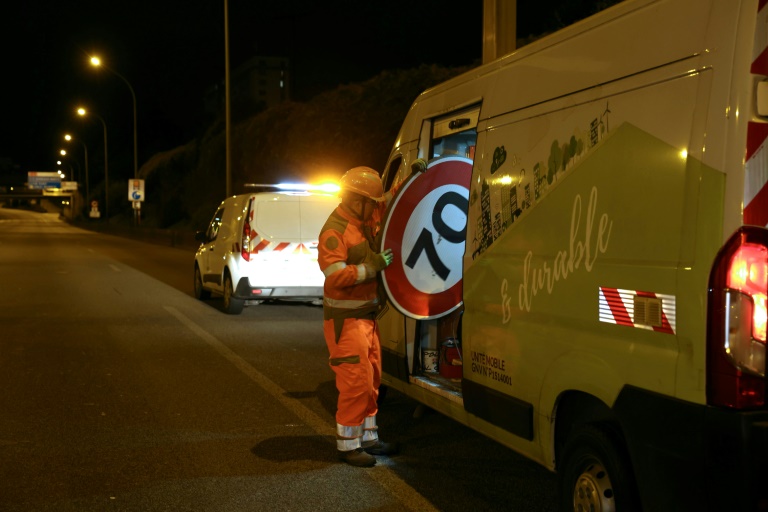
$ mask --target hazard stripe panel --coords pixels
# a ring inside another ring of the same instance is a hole
[[[768,64],[766,46],[766,41],[768,41],[768,27],[766,23],[768,20],[768,9],[763,8],[768,4],[768,0],[761,0],[759,3],[755,31],[755,36],[752,54],[752,60],[751,73],[761,75],[768,75]]]
[[[766,140],[768,136],[768,124],[760,122],[749,122],[747,130],[747,144],[745,158],[745,173],[743,223],[762,226],[768,225],[768,151],[766,151]],[[768,76],[768,7],[768,0],[760,0],[758,7],[758,12],[752,56],[751,73],[757,75]]]
[[[250,253],[254,254],[271,251],[298,254],[311,254],[311,249],[316,249],[319,242],[315,241],[308,244],[300,243],[276,242],[260,237],[257,232],[252,232]]]
[[[675,334],[676,324],[676,301],[675,296],[644,291],[619,289],[607,287],[599,287],[599,309],[598,313],[599,321],[619,325],[655,331],[660,333]]]

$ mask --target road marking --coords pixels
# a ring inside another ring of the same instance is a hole
[[[211,334],[173,307],[163,306],[167,311],[198,336],[255,383],[264,389],[287,409],[297,416],[319,435],[324,435],[334,430],[334,426],[297,401],[287,397],[287,392],[260,372]],[[415,511],[434,512],[438,510],[426,499],[398,476],[395,472],[379,462],[372,470],[365,472],[375,482],[383,487],[409,510]]]
[[[196,334],[253,381],[263,388],[284,406],[293,412],[314,430],[320,432],[328,430],[328,423],[309,409],[293,400],[286,397],[286,392],[263,374],[256,369],[220,341],[173,307],[166,306],[165,309]]]

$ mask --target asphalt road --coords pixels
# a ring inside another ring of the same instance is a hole
[[[61,222],[56,215],[0,209],[0,507],[2,511],[443,511],[547,511],[556,509],[556,476],[500,445],[391,391],[378,414],[381,437],[402,444],[400,455],[380,458],[376,468],[354,468],[336,461],[334,435],[335,389],[321,330],[322,308],[300,303],[265,304],[248,307],[238,317],[222,314],[218,298],[202,303],[192,297],[192,252],[78,229]]]

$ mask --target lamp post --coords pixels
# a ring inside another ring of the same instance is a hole
[[[62,149],[59,152],[62,157],[62,158],[66,156],[66,151]],[[70,175],[73,176],[74,174],[71,164],[67,163],[70,169]],[[57,160],[57,166],[61,167],[64,163],[62,160]],[[58,173],[61,174],[61,170],[59,168]]]
[[[137,119],[136,96],[133,88],[126,78],[116,71],[102,64],[101,59],[95,55],[90,58],[90,64],[95,67],[102,67],[114,74],[124,82],[128,87],[132,97],[133,113],[133,140],[134,162],[134,179],[138,178],[137,153]]]
[[[64,162],[61,160],[57,160],[57,165],[60,166],[65,165],[69,167],[70,175],[70,181],[76,181],[74,169],[73,165],[68,161]],[[81,172],[81,169],[77,160],[72,160],[78,168],[78,176]],[[62,153],[63,156],[66,153]],[[65,150],[61,150],[62,152]]]
[[[90,114],[94,116],[100,120],[103,126],[104,142],[104,159],[105,181],[105,217],[107,224],[109,221],[109,191],[108,168],[107,132],[106,124],[101,116],[91,112]],[[82,107],[77,109],[77,114],[81,116],[85,116],[89,113]]]
[[[228,0],[224,0],[224,13],[225,59],[225,162],[226,184],[226,198],[232,194],[231,173],[231,137],[230,88],[230,70],[229,47],[229,35]]]
[[[126,78],[113,69],[102,64],[101,59],[97,56],[91,56],[90,61],[91,65],[95,67],[102,67],[114,74],[124,82],[128,87],[131,94],[133,105],[133,140],[134,162],[134,179],[138,179],[137,148],[137,119],[136,96],[133,88]],[[140,209],[134,209],[134,219],[136,224],[140,224]]]
[[[82,145],[84,150],[85,172],[86,196],[85,194],[86,204],[86,208],[89,204],[90,206],[89,187],[88,164],[88,153],[86,144],[81,140],[78,139]],[[65,134],[64,139],[68,142],[72,142],[72,136],[69,134]]]

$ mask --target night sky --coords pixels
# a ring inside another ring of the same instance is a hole
[[[129,2],[98,0],[27,0],[0,8],[0,39],[2,55],[0,126],[0,170],[8,159],[22,171],[54,171],[58,150],[64,146],[63,133],[70,132],[100,153],[103,146],[103,130],[99,120],[76,117],[74,109],[81,104],[102,116],[107,125],[110,151],[132,152],[132,102],[128,86],[117,75],[90,67],[87,57],[97,53],[105,64],[124,77],[134,89],[137,101],[139,166],[154,153],[183,145],[206,129],[203,99],[206,90],[224,79],[224,0],[136,0]],[[229,0],[230,70],[255,55],[288,57],[292,63],[293,99],[301,101],[342,84],[365,80],[387,69],[407,69],[424,64],[459,66],[479,63],[482,56],[482,0],[326,0],[287,0],[268,2],[253,0]],[[518,0],[518,36],[544,31],[556,17],[546,5],[558,1]]]

